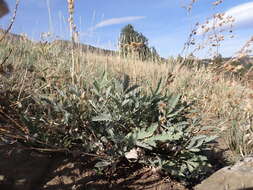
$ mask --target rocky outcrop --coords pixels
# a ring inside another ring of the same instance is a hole
[[[231,166],[225,167],[219,170],[212,175],[194,188],[194,190],[249,190],[253,190],[253,156],[251,156],[243,159],[237,162],[235,165]]]

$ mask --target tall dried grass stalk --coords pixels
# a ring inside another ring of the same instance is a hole
[[[68,20],[70,29],[71,36],[72,42],[78,42],[78,35],[77,28],[74,22],[74,0],[68,0],[68,4],[69,18]]]
[[[232,23],[234,23],[235,19],[231,16],[227,16],[226,17],[224,13],[219,13],[214,15],[213,16],[213,20],[218,22],[214,22],[214,26],[210,28],[209,26],[208,28],[209,20],[207,20],[205,24],[199,25],[199,23],[197,23],[195,27],[192,31],[186,44],[189,45],[196,45],[195,40],[193,37],[197,32],[197,27],[201,27],[204,32],[204,34],[206,34],[212,30],[213,31],[213,35],[207,35],[207,39],[210,41],[206,43],[209,44],[214,47],[219,47],[221,41],[224,41],[224,35],[221,34],[226,30],[222,29],[217,31],[214,31],[219,27],[220,29],[223,25],[227,24],[231,24],[231,28],[229,30],[230,34],[232,31]],[[252,48],[250,49],[251,46],[253,42],[253,36],[247,41],[246,41],[242,48],[237,51],[234,56],[232,56],[227,62],[226,60],[226,65],[227,65],[233,62],[238,61],[242,58],[252,53]],[[193,6],[197,1],[198,0],[190,0],[190,2],[186,7],[188,11],[192,11],[191,10]],[[225,1],[223,0],[217,0],[212,3],[213,6],[217,6],[223,3]],[[201,49],[202,49],[207,46],[203,45],[198,45],[196,49],[194,51]],[[231,35],[230,37],[232,38],[235,36]],[[184,50],[186,49],[184,46]],[[218,50],[217,53],[215,54],[218,54]]]
[[[252,53],[252,49],[250,48],[253,43],[253,36],[251,36],[251,38],[247,41],[246,42],[243,46],[231,59],[226,62],[226,64],[230,64],[230,63],[238,61],[242,58],[246,56],[251,53]]]

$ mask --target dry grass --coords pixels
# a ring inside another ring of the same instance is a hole
[[[154,87],[162,77],[164,80],[164,85],[166,85],[166,78],[170,75],[174,76],[174,81],[167,85],[170,91],[182,94],[187,101],[195,101],[203,119],[211,125],[219,122],[217,121],[222,121],[221,129],[225,129],[230,120],[238,119],[248,112],[252,112],[252,99],[249,98],[253,91],[246,87],[235,78],[226,76],[221,74],[219,75],[207,68],[189,68],[178,63],[171,63],[163,64],[147,62],[142,62],[137,60],[125,59],[115,56],[106,56],[94,54],[84,54],[80,53],[77,57],[81,60],[78,63],[76,78],[78,78],[87,81],[97,75],[98,70],[106,70],[114,76],[120,77],[124,73],[130,76],[133,82],[141,83],[144,88],[148,91],[150,86]]]
[[[215,127],[221,131],[231,127],[234,121],[243,125],[247,125],[252,118],[253,112],[253,100],[252,98],[253,90],[242,84],[238,79],[222,74],[217,74],[207,67],[188,67],[174,61],[170,61],[164,64],[151,62],[143,62],[137,59],[124,59],[116,55],[112,56],[86,52],[76,49],[73,52],[61,50],[57,44],[34,44],[28,41],[16,42],[14,46],[7,38],[3,43],[1,53],[1,61],[7,57],[6,61],[1,64],[0,83],[0,91],[8,91],[18,93],[17,98],[13,99],[12,106],[17,108],[24,101],[35,94],[44,93],[53,94],[54,85],[61,89],[71,84],[83,88],[88,86],[106,70],[112,78],[121,78],[123,74],[129,75],[132,82],[141,84],[144,90],[148,90],[156,85],[162,77],[164,88],[168,89],[173,92],[182,94],[184,99],[189,102],[194,101],[198,116],[202,118],[203,124]],[[12,52],[8,58],[10,48]],[[73,62],[75,66],[74,71],[72,66]],[[7,68],[12,68],[11,72]]]

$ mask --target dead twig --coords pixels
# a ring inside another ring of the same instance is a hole
[[[23,126],[22,126],[12,118],[8,115],[1,109],[0,110],[0,114],[1,114],[10,121],[18,128],[20,129],[18,130],[20,130],[27,135],[29,134],[29,132],[28,128],[27,128]]]
[[[12,27],[16,18],[18,8],[20,1],[21,0],[16,0],[16,3],[13,15],[10,23],[8,27],[5,31],[1,38],[0,37],[0,42],[4,39],[7,34],[8,34]]]
[[[10,56],[12,52],[12,48],[11,50],[10,48],[9,53],[6,57],[5,56],[2,62],[0,63],[0,67],[2,67],[6,62]]]

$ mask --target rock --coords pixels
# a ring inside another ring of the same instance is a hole
[[[249,189],[253,189],[253,156],[251,156],[243,159],[232,166],[228,166],[221,169],[216,172],[209,177],[200,184],[196,186],[195,186],[194,190],[238,190]]]

